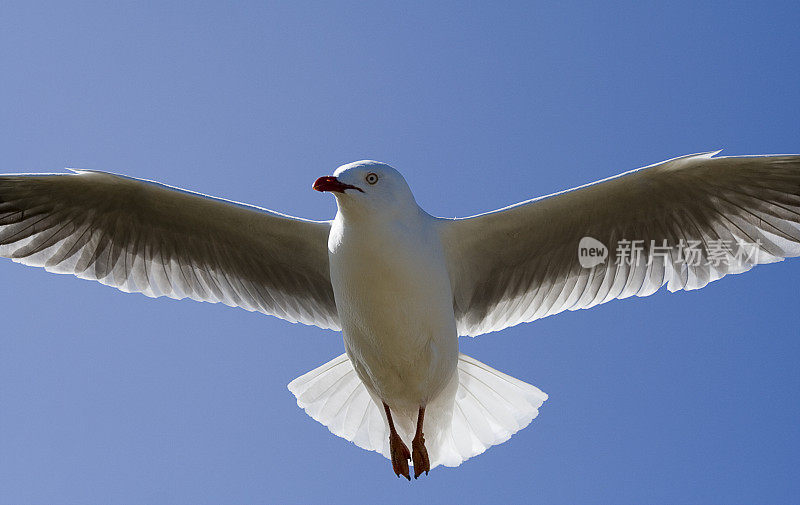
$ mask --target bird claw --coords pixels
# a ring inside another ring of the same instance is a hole
[[[425,444],[424,436],[421,433],[413,439],[412,443],[414,474],[414,478],[417,479],[423,472],[427,475],[430,469],[430,462],[427,450]]]
[[[390,434],[390,451],[393,470],[398,477],[401,475],[410,481],[410,476],[408,460],[411,459],[411,453],[400,437],[396,433]]]

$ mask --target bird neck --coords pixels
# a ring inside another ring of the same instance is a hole
[[[374,223],[378,224],[390,222],[405,222],[412,223],[417,221],[420,217],[427,214],[414,202],[410,206],[407,201],[393,205],[382,205],[378,208],[372,208],[350,202],[338,202],[338,208],[337,219],[341,219],[344,223],[361,224],[365,224]]]

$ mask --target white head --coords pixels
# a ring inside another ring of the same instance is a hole
[[[368,160],[363,160],[341,166],[335,171],[333,176],[320,177],[313,185],[313,189],[323,192],[331,192],[336,198],[339,209],[345,213],[351,212],[366,216],[371,215],[399,214],[410,212],[417,212],[419,209],[409,187],[402,175],[392,167],[384,163]]]

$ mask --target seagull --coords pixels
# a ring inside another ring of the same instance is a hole
[[[724,276],[800,254],[800,155],[721,157],[714,152],[679,157],[580,187],[465,218],[434,218],[419,207],[403,175],[387,164],[367,160],[347,164],[313,182],[314,190],[333,194],[338,209],[333,221],[307,220],[150,181],[93,170],[74,170],[60,174],[10,174],[0,176],[0,256],[53,272],[92,279],[128,292],[225,304],[343,333],[344,353],[289,383],[300,407],[336,435],[390,458],[394,474],[412,480],[440,465],[453,467],[506,440],[530,423],[548,396],[542,391],[459,352],[459,337],[480,335],[569,310],[585,309],[615,299],[652,294],[665,285],[669,291],[697,289]]]

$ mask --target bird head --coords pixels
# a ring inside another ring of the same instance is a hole
[[[416,211],[418,207],[409,187],[402,175],[392,167],[384,163],[368,160],[362,160],[338,167],[332,176],[324,176],[317,179],[312,188],[321,192],[331,192],[336,198],[339,209],[344,212],[353,211],[363,215],[394,213],[409,211]]]

